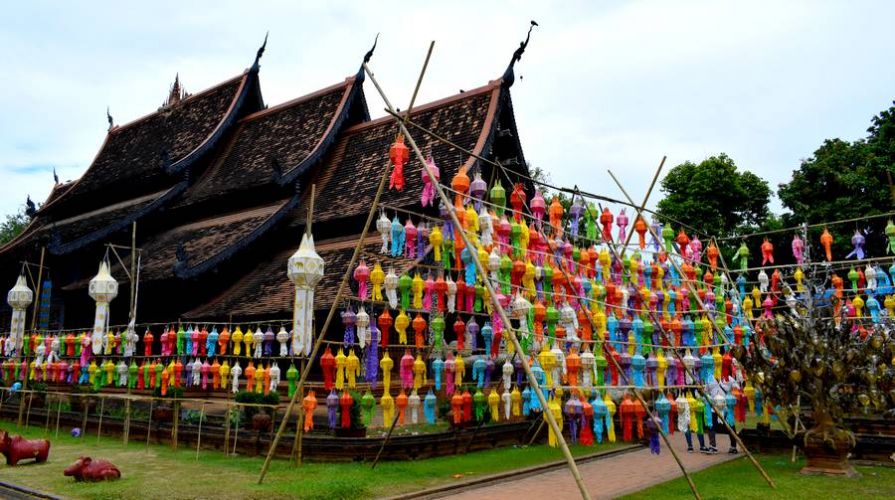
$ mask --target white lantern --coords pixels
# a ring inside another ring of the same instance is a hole
[[[276,340],[280,345],[280,357],[288,357],[288,351],[287,342],[291,336],[285,329],[282,325],[279,331],[276,336]]]
[[[288,259],[287,275],[295,286],[295,291],[292,346],[294,355],[301,354],[306,355],[310,354],[313,340],[314,289],[324,276],[324,261],[315,251],[313,235],[304,233],[299,249]]]
[[[382,241],[381,252],[383,254],[387,254],[389,250],[388,245],[390,241],[390,237],[391,221],[387,217],[383,211],[380,212],[380,218],[376,222],[376,227],[380,235]]]
[[[488,268],[491,273],[491,279],[495,288],[499,288],[500,283],[498,274],[500,263],[501,258],[497,251],[497,246],[495,245],[492,250],[489,256],[488,263]]]
[[[385,277],[385,281],[384,281],[386,293],[390,308],[393,309],[397,308],[398,304],[397,287],[398,289],[399,279],[393,267],[389,267],[388,272]]]
[[[101,354],[103,349],[103,344],[108,326],[109,322],[109,304],[118,295],[118,283],[111,275],[108,263],[104,259],[100,264],[98,272],[96,276],[90,280],[88,290],[89,296],[96,301],[96,309],[94,325],[92,337],[92,350],[95,355]]]
[[[371,342],[370,329],[370,317],[363,306],[361,305],[356,315],[357,340],[362,350]]]
[[[26,319],[26,310],[33,300],[33,292],[27,286],[24,274],[21,274],[18,278],[15,285],[8,291],[7,298],[7,303],[12,307],[13,311],[10,329],[10,334],[4,346],[4,355],[9,356],[14,352],[20,354],[23,342]]]
[[[519,326],[518,330],[520,339],[524,339],[530,337],[530,329],[528,323],[528,314],[532,307],[532,305],[522,294],[517,292],[512,304],[512,316],[519,321]]]
[[[595,362],[595,357],[593,353],[585,348],[585,350],[580,354],[582,377],[582,386],[586,389],[590,389],[592,386]]]
[[[132,319],[128,324],[127,329],[125,335],[125,342],[124,357],[132,357],[135,353],[137,342],[139,341],[139,337],[136,333],[135,328],[135,321],[136,320]]]

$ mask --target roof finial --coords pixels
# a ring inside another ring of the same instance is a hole
[[[175,80],[170,89],[168,98],[162,107],[170,107],[178,103],[182,100],[187,96],[186,92],[182,88],[181,84],[179,81],[179,71],[175,76]]]
[[[36,213],[37,210],[35,204],[31,199],[29,194],[26,199],[26,208],[25,212],[28,217],[32,217],[33,218]]]
[[[57,186],[59,183],[59,178],[57,174],[56,169],[57,168],[53,167],[53,174],[54,182]]]
[[[365,55],[363,61],[364,64],[368,63],[372,57],[377,46],[379,33],[377,33],[376,37],[375,37],[373,46],[370,49]]]
[[[107,120],[109,125],[108,130],[110,131],[114,126],[113,117],[111,116],[109,106],[107,106]]]
[[[508,87],[512,86],[515,78],[514,73],[514,63],[520,60],[529,42],[531,33],[534,27],[539,25],[536,21],[531,20],[529,29],[526,38],[514,52],[510,62],[502,78],[504,84]]]
[[[378,43],[378,38],[379,34],[378,32],[374,39],[374,43],[372,47],[368,50],[364,56],[362,64],[357,73],[355,77],[356,83],[360,84],[365,81],[365,74],[364,67],[371,59]]]
[[[253,71],[258,71],[259,67],[260,60],[264,53],[266,49],[267,39],[268,41],[269,30],[265,35],[264,41],[257,51],[255,59],[251,69]]]

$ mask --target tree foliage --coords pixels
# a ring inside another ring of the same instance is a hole
[[[4,221],[0,223],[0,245],[6,244],[20,234],[28,224],[30,219],[25,213],[24,208],[20,208],[17,212],[11,214],[7,214]]]
[[[666,197],[658,202],[658,210],[661,215],[684,222],[705,232],[704,236],[728,237],[738,232],[754,230],[766,221],[770,214],[768,207],[771,192],[767,182],[751,172],[738,170],[733,160],[722,153],[708,158],[697,164],[689,161],[673,167],[661,182],[661,188]]]
[[[892,211],[893,199],[889,184],[889,175],[895,176],[895,105],[873,117],[866,138],[851,142],[840,139],[828,139],[814,152],[813,156],[802,161],[799,169],[793,172],[792,180],[779,186],[778,195],[782,203],[792,213],[784,215],[787,223],[812,223],[864,217]],[[887,220],[878,218],[870,220],[829,227],[838,254],[851,248],[850,240],[856,229],[865,231],[867,251],[872,255],[883,255],[885,242],[884,229]],[[814,251],[820,251],[819,236],[823,228],[811,230],[810,239]]]

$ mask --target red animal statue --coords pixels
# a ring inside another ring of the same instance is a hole
[[[0,451],[5,457],[8,465],[15,466],[20,460],[27,459],[35,459],[37,463],[43,463],[47,461],[50,447],[50,442],[45,439],[29,440],[25,439],[19,435],[12,437],[5,431],[0,431]]]
[[[74,477],[76,481],[86,481],[93,482],[107,480],[115,480],[120,478],[121,474],[118,468],[109,461],[100,459],[94,460],[89,457],[81,457],[64,470],[64,476]]]

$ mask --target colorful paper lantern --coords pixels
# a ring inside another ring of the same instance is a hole
[[[21,353],[24,339],[24,334],[27,314],[26,309],[32,303],[33,297],[33,293],[27,285],[24,274],[20,274],[14,286],[8,291],[7,298],[7,303],[11,306],[13,311],[11,319],[10,330],[10,334],[4,345],[4,354],[8,357],[16,353]]]
[[[314,341],[313,335],[314,290],[324,275],[324,260],[315,252],[313,236],[307,232],[302,235],[302,240],[299,248],[290,258],[287,265],[287,275],[295,287],[295,296],[293,310],[293,327],[292,350],[294,355],[309,355]]]
[[[96,309],[94,325],[91,342],[93,355],[97,355],[102,352],[104,339],[109,323],[109,304],[118,295],[118,283],[111,275],[108,262],[104,260],[100,263],[98,273],[90,281],[88,287],[88,293],[96,302]]]
[[[404,143],[404,136],[400,132],[396,137],[395,141],[391,146],[389,150],[389,157],[393,166],[393,169],[390,175],[389,189],[394,189],[398,191],[403,191],[405,183],[403,172],[403,166],[409,159],[409,150]]]

